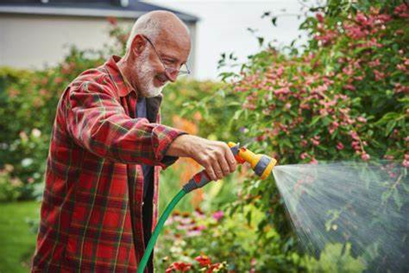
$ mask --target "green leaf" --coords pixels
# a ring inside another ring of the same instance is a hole
[[[264,38],[262,37],[257,37],[258,41],[260,47],[263,46]]]
[[[275,26],[277,26],[276,21],[277,23],[277,17],[273,17],[271,20],[272,24]]]
[[[317,123],[321,118],[321,116],[315,116],[312,120],[312,121],[309,125],[310,127]]]

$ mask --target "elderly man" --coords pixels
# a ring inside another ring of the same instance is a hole
[[[172,12],[156,11],[146,14],[137,20],[130,35],[125,56],[113,56],[102,66],[85,71],[70,84],[60,98],[55,119],[47,162],[46,180],[36,252],[33,259],[32,272],[135,272],[156,223],[157,215],[159,171],[174,163],[180,157],[191,157],[203,166],[211,179],[218,180],[237,169],[234,156],[226,144],[190,135],[182,131],[160,124],[159,108],[162,98],[161,92],[164,85],[175,80],[185,66],[191,47],[188,29]],[[153,272],[152,255],[147,271]]]

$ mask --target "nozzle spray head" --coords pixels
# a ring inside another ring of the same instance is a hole
[[[271,173],[273,169],[277,162],[275,159],[263,154],[256,154],[252,152],[244,147],[240,147],[240,144],[236,144],[230,141],[228,144],[236,158],[237,162],[240,163],[248,162],[257,175],[263,180],[267,178]]]

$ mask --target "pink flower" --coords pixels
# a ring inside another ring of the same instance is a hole
[[[385,78],[385,73],[381,72],[377,70],[374,70],[375,77],[375,81],[379,81]]]
[[[371,61],[368,63],[369,67],[373,68],[373,67],[381,65],[380,64],[380,60],[378,59],[373,60],[375,61]]]
[[[368,18],[362,13],[358,12],[356,16],[356,21],[361,24],[364,25],[366,25],[367,21],[368,23]]]
[[[329,129],[328,130],[331,135],[334,133],[335,129],[333,127],[329,127]]]
[[[344,88],[351,91],[355,91],[356,89],[353,85],[349,84],[344,85]]]
[[[367,120],[363,117],[358,117],[357,119],[359,122],[366,123]]]
[[[255,267],[257,263],[257,260],[254,258],[252,258],[251,262],[251,266],[250,273],[255,273],[256,271]]]
[[[361,159],[364,161],[368,161],[370,159],[370,155],[365,152],[363,152],[361,156]]]
[[[311,143],[315,146],[318,146],[320,143],[321,142],[315,139],[310,139]]]
[[[395,8],[394,11],[395,14],[402,18],[409,18],[409,6],[408,8],[407,4],[403,3],[402,4]]]
[[[323,23],[324,21],[324,17],[321,13],[317,13],[316,16],[316,17],[318,21],[318,22]]]
[[[310,159],[312,160],[308,163],[315,165],[319,164],[318,163],[318,162],[314,157]]]
[[[336,147],[338,150],[343,150],[344,149],[344,145],[340,142],[339,141]]]
[[[359,140],[359,136],[358,135],[355,131],[350,131],[349,133],[351,137],[355,140]]]
[[[306,153],[302,153],[300,156],[301,159],[303,160],[309,157],[310,156]]]
[[[212,217],[216,220],[218,221],[223,218],[224,214],[223,211],[218,211],[214,213],[213,213]]]

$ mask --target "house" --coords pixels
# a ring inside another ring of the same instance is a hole
[[[41,68],[45,65],[52,65],[61,60],[68,51],[71,44],[83,49],[97,49],[109,42],[109,23],[107,18],[117,18],[121,25],[131,26],[137,18],[147,12],[155,10],[166,10],[174,12],[179,18],[185,22],[191,31],[192,39],[192,49],[189,61],[189,65],[194,76],[194,69],[196,33],[196,25],[198,18],[191,15],[137,0],[0,0],[0,66],[9,66],[19,68]]]

